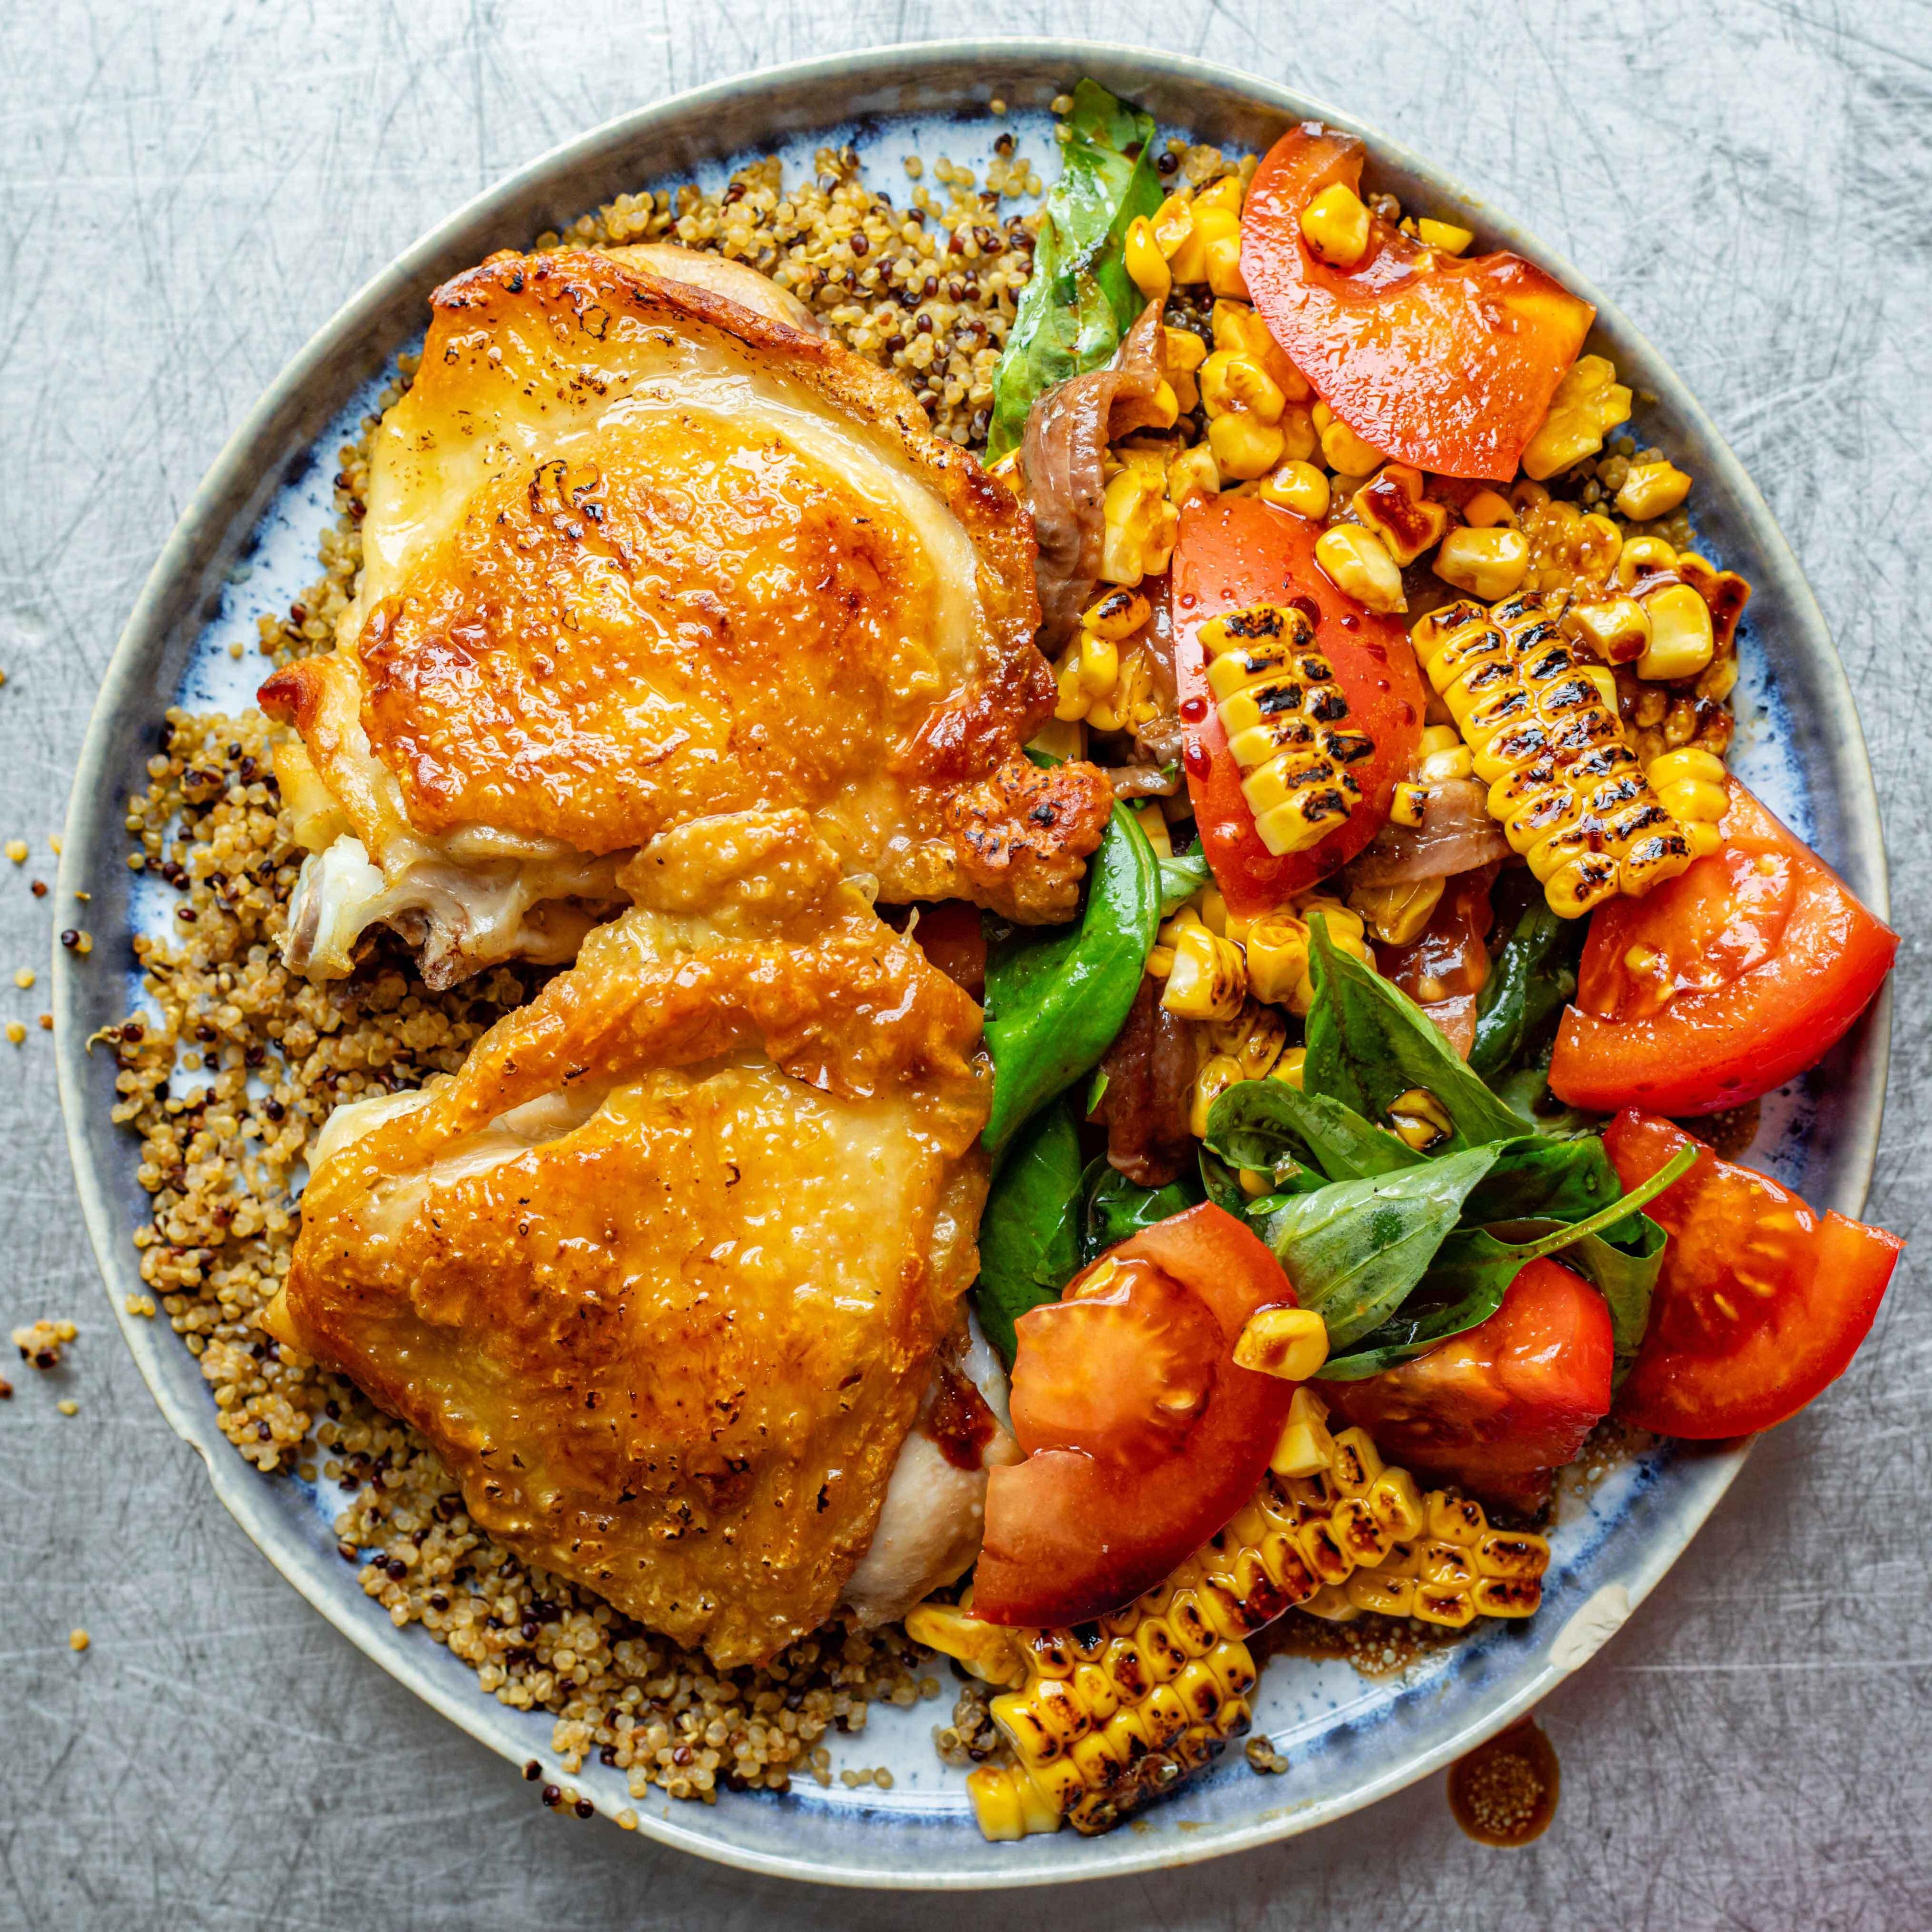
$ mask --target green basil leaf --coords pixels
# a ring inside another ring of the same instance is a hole
[[[1238,1082],[1218,1096],[1210,1112],[1206,1144],[1231,1166],[1273,1174],[1279,1186],[1292,1186],[1294,1176],[1313,1162],[1328,1181],[1358,1179],[1418,1165],[1426,1158],[1386,1130],[1373,1126],[1351,1109],[1325,1095],[1306,1094],[1279,1080]]]
[[[994,378],[994,404],[986,460],[995,460],[1019,443],[1033,401],[1056,383],[1105,364],[1144,304],[1124,269],[1124,237],[1133,219],[1156,212],[1162,197],[1156,168],[1154,119],[1084,78],[1076,86],[1060,150],[1061,172],[1046,198],[1032,268]]]
[[[1015,1346],[1014,1323],[1028,1309],[1055,1299],[1080,1265],[1078,1238],[1082,1176],[1078,1130],[1064,1104],[1042,1108],[1020,1132],[989,1191],[979,1230],[980,1275],[975,1290],[975,1305],[984,1331],[1006,1362],[1012,1363]]]
[[[1466,1197],[1493,1165],[1496,1150],[1487,1146],[1466,1149],[1391,1173],[1336,1183],[1283,1204],[1269,1214],[1258,1230],[1286,1271],[1301,1305],[1322,1314],[1333,1349],[1341,1349],[1376,1329],[1399,1308],[1420,1280],[1458,1221]]]
[[[1198,1150],[1198,1165],[1207,1199],[1240,1220],[1252,1216],[1257,1203],[1250,1202],[1240,1187],[1234,1171],[1203,1144]],[[1271,1198],[1271,1207],[1281,1204]]]
[[[1102,1159],[1096,1163],[1099,1173],[1090,1168],[1081,1229],[1081,1259],[1084,1265],[1111,1247],[1154,1224],[1197,1204],[1204,1198],[1204,1187],[1190,1174],[1157,1190],[1142,1186],[1127,1178]]]
[[[1426,1016],[1401,992],[1366,964],[1331,944],[1324,917],[1311,919],[1310,973],[1314,995],[1306,1028],[1305,1089],[1334,1099],[1371,1122],[1385,1116],[1394,1101],[1412,1088],[1426,1089],[1440,1102],[1454,1125],[1448,1149],[1456,1151],[1519,1137],[1525,1125],[1459,1058]]]
[[[1499,1146],[1495,1164],[1465,1204],[1463,1225],[1469,1226],[1540,1216],[1558,1222],[1581,1222],[1620,1199],[1622,1184],[1596,1136],[1561,1141],[1528,1135]]]
[[[1484,1078],[1492,1081],[1512,1068],[1546,1022],[1574,993],[1576,981],[1570,944],[1579,938],[1582,922],[1563,920],[1550,908],[1540,892],[1518,919],[1511,935],[1496,955],[1478,998],[1476,1033],[1468,1064]]]
[[[1084,908],[1078,923],[1052,928],[1016,928],[990,948],[986,976],[985,1039],[995,1070],[992,1111],[982,1140],[997,1160],[1024,1121],[1096,1066],[1128,1016],[1159,928],[1158,873],[1153,850],[1132,814],[1117,805],[1089,871]]]
[[[1323,1380],[1358,1381],[1381,1373],[1486,1320],[1501,1307],[1509,1281],[1493,1270],[1474,1282],[1459,1299],[1446,1300],[1429,1292],[1428,1282],[1391,1318],[1346,1354],[1328,1359],[1319,1370]]]
[[[1184,854],[1156,860],[1160,872],[1160,910],[1163,920],[1174,913],[1209,881],[1211,875],[1205,853],[1198,847]]]

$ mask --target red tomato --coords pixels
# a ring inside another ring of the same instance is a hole
[[[1497,1312],[1482,1324],[1404,1364],[1362,1382],[1322,1384],[1321,1395],[1348,1422],[1365,1428],[1385,1457],[1515,1504],[1533,1507],[1547,1492],[1549,1472],[1573,1460],[1592,1429],[1610,1408],[1614,1352],[1610,1315],[1600,1295],[1587,1282],[1549,1258],[1538,1258],[1520,1270]]]
[[[1395,783],[1407,772],[1422,728],[1426,698],[1411,641],[1398,620],[1372,613],[1339,590],[1313,561],[1319,525],[1253,498],[1195,497],[1182,511],[1170,582],[1175,673],[1186,741],[1184,764],[1202,844],[1225,900],[1239,916],[1254,916],[1310,886],[1363,849],[1386,819]],[[1199,628],[1208,619],[1251,603],[1310,600],[1318,614],[1317,643],[1348,702],[1351,726],[1374,740],[1373,754],[1351,768],[1363,799],[1342,830],[1307,852],[1273,856],[1260,840],[1207,683]]]
[[[1116,1246],[1069,1285],[1061,1300],[1020,1317],[1012,1388],[1012,1417],[1025,1461],[989,1472],[983,1546],[974,1578],[973,1613],[994,1624],[1052,1626],[1087,1621],[1118,1608],[1159,1582],[1226,1523],[1255,1492],[1286,1421],[1294,1385],[1234,1364],[1232,1352],[1250,1317],[1263,1306],[1295,1305],[1292,1288],[1268,1250],[1232,1215],[1206,1203],[1159,1223]]]
[[[1336,182],[1357,189],[1365,154],[1361,142],[1310,122],[1289,130],[1263,160],[1246,197],[1240,267],[1255,304],[1279,345],[1341,421],[1373,448],[1420,468],[1449,476],[1502,480],[1514,476],[1525,447],[1544,419],[1558,382],[1580,351],[1595,312],[1540,269],[1507,252],[1464,260],[1429,249],[1377,218],[1363,260],[1346,272],[1327,264],[1310,250],[1300,230],[1300,215],[1316,194]]]
[[[1604,1145],[1627,1190],[1650,1177],[1685,1147],[1700,1150],[1695,1166],[1644,1210],[1670,1234],[1646,1334],[1635,1366],[1616,1400],[1619,1418],[1663,1434],[1697,1439],[1724,1438],[1768,1429],[1797,1412],[1843,1372],[1870,1328],[1904,1244],[1898,1238],[1830,1212],[1819,1216],[1797,1196],[1758,1173],[1726,1162],[1670,1122],[1629,1109],[1610,1124]]]
[[[1858,904],[1834,874],[1733,778],[1722,848],[1640,898],[1614,898],[1594,913],[1581,962],[1577,996],[1562,1021],[1548,1076],[1552,1091],[1570,1106],[1606,1113],[1630,1105],[1676,1116],[1701,1114],[1740,1105],[1774,1089],[1810,1066],[1844,1034],[1883,982],[1898,944],[1898,937]]]

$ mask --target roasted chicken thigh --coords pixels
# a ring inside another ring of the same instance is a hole
[[[291,962],[319,975],[346,973],[359,933],[386,921],[420,946],[425,979],[446,985],[495,958],[568,958],[590,924],[622,904],[625,857],[677,823],[714,813],[802,807],[849,874],[869,874],[887,902],[966,897],[1024,922],[1066,916],[1111,803],[1106,780],[1086,764],[1038,771],[1019,749],[1053,706],[1053,680],[1036,648],[1031,525],[1019,502],[964,451],[933,434],[905,384],[798,322],[796,303],[738,265],[704,264],[704,286],[662,248],[498,255],[438,290],[419,370],[374,439],[359,590],[332,652],[280,670],[262,688],[264,706],[298,729],[277,766],[310,860],[290,916]]]
[[[636,1619],[728,1666],[765,1659],[833,1612],[871,1547],[909,1432],[921,1430],[884,1540],[848,1607],[862,1618],[895,1615],[976,1552],[984,1462],[1007,1442],[968,1377],[962,1293],[974,1276],[988,1088],[974,1003],[879,918],[800,810],[695,820],[657,838],[623,869],[633,908],[588,937],[577,964],[491,1030],[453,1078],[340,1109],[317,1144],[292,1268],[268,1318],[275,1335],[343,1372],[433,1442],[460,1481],[472,1515],[531,1562],[591,1587]],[[940,1397],[982,1411],[978,1426],[935,1425]]]

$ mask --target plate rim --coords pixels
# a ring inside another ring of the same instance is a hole
[[[1462,187],[1456,177],[1366,122],[1300,90],[1234,68],[1156,48],[1061,37],[1013,35],[898,43],[760,68],[704,83],[614,116],[556,144],[461,203],[370,277],[302,344],[226,438],[184,506],[145,582],[104,673],[74,772],[58,878],[63,895],[98,875],[91,824],[104,789],[118,792],[111,736],[115,718],[130,705],[153,709],[154,689],[141,676],[178,624],[177,590],[230,541],[260,466],[256,448],[375,332],[399,295],[422,290],[436,261],[465,230],[548,182],[566,182],[604,154],[704,108],[812,82],[907,81],[964,61],[1024,65],[1051,75],[1104,70],[1116,81],[1132,71],[1230,94],[1265,110],[1324,122],[1361,136],[1374,154],[1482,211],[1489,230],[1545,266],[1598,308],[1597,323],[1642,350],[1665,377],[1670,420],[1716,464],[1756,550],[1793,608],[1799,654],[1825,683],[1837,734],[1832,761],[1834,796],[1869,878],[1862,895],[1881,917],[1888,911],[1887,864],[1876,790],[1850,684],[1816,598],[1758,488],[1701,404],[1630,318],[1562,255]],[[266,1485],[214,1426],[212,1405],[190,1409],[162,1369],[159,1352],[181,1347],[172,1330],[125,1311],[123,1291],[141,1288],[122,1210],[90,1141],[80,964],[56,939],[51,947],[57,1084],[82,1217],[116,1323],[169,1426],[200,1456],[217,1497],[269,1562],[326,1620],[399,1684],[497,1755],[508,1755],[493,1730],[500,1706],[482,1692],[452,1695],[396,1647],[387,1619],[337,1615],[339,1605],[284,1556]],[[725,1842],[680,1821],[684,1807],[633,1799],[638,1834],[739,1870],[854,1888],[959,1892],[1061,1883],[1178,1867],[1281,1840],[1340,1818],[1419,1781],[1522,1714],[1594,1653],[1594,1644],[1559,1666],[1553,1662],[1455,1736],[1346,1794],[1150,1845],[1118,1834],[1106,1863],[1016,1870],[906,1871],[778,1853]],[[1869,1186],[1882,1122],[1892,1011],[1889,983],[1863,1024],[1864,1058],[1844,1127],[1834,1206],[1856,1214]],[[1649,1547],[1627,1589],[1633,1612],[1689,1546],[1743,1465],[1749,1442],[1715,1451],[1696,1506]],[[608,1813],[624,1807],[602,1792],[586,1793]],[[984,114],[983,100],[932,111]],[[241,540],[260,525],[257,507]]]

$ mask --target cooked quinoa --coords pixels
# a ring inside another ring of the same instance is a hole
[[[78,1330],[72,1321],[44,1318],[12,1331],[10,1338],[22,1360],[39,1370],[50,1370],[59,1364],[65,1346],[76,1340]]]
[[[638,1626],[587,1591],[525,1564],[471,1521],[448,1470],[415,1432],[266,1335],[260,1316],[289,1269],[308,1148],[337,1105],[456,1071],[482,1034],[540,982],[534,970],[500,968],[442,994],[426,990],[400,946],[381,946],[351,981],[314,985],[283,966],[280,940],[302,855],[281,812],[269,754],[274,728],[256,712],[231,718],[170,710],[126,820],[132,870],[156,877],[170,894],[166,937],[134,940],[148,1005],[103,1036],[117,1059],[116,1119],[138,1136],[152,1218],[134,1233],[146,1296],[128,1298],[130,1312],[164,1315],[202,1365],[224,1435],[257,1469],[335,1488],[339,1552],[398,1628],[416,1623],[476,1670],[480,1688],[510,1707],[551,1713],[554,1749],[569,1774],[594,1757],[626,1773],[631,1793],[714,1799],[718,1788],[784,1790],[795,1774],[832,1782],[828,1733],[862,1732],[873,1701],[907,1706],[941,1695],[932,1658],[896,1628],[864,1634],[828,1626],[761,1669],[722,1672]],[[966,167],[908,158],[896,194],[866,182],[850,148],[820,149],[812,178],[786,184],[777,158],[751,164],[716,196],[688,187],[622,195],[538,248],[668,240],[742,260],[796,294],[854,352],[904,375],[940,434],[964,446],[984,442],[995,370],[1031,266],[1037,215],[1000,211],[1043,183],[1004,134],[982,183]],[[290,608],[257,620],[261,655],[278,664],[329,646],[356,590],[370,430],[415,373],[406,356],[356,441],[338,452],[332,524],[320,535],[320,576]],[[940,1760],[962,1769],[1004,1754],[982,1683],[957,1684],[951,1721],[932,1732]],[[1238,164],[1216,150],[1168,141],[1158,160],[1162,182],[1203,188]],[[1332,1646],[1368,1669],[1398,1667],[1415,1653],[1378,1629],[1386,1655],[1363,1654],[1368,1633]],[[1635,447],[1619,446],[1584,491],[1592,508],[1614,492]],[[544,1785],[545,1804],[588,1816],[592,1808],[568,1786]],[[844,1782],[889,1788],[890,1772],[853,1768]],[[1680,543],[1679,518],[1654,528]]]

